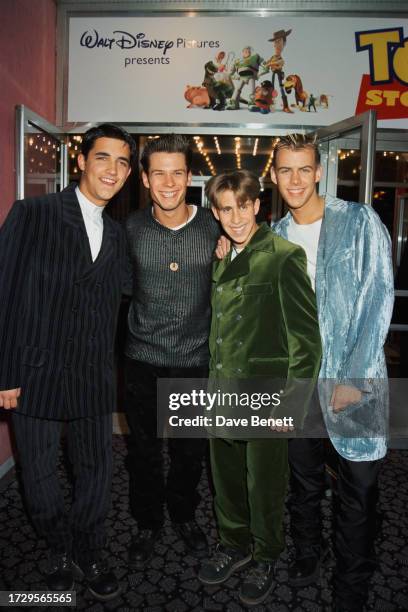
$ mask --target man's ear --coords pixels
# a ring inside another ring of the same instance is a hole
[[[85,171],[86,163],[86,159],[85,157],[81,152],[78,156],[77,161],[79,169],[83,172]]]
[[[323,171],[321,164],[320,163],[317,167],[316,172],[315,182],[318,183],[321,179]]]
[[[144,170],[141,174],[143,185],[148,189],[150,188],[150,185],[148,177]]]
[[[257,198],[254,203],[254,211],[255,215],[257,215],[259,211],[260,207],[260,200],[261,199]]]
[[[187,177],[187,185],[189,186],[191,185],[192,177],[192,173],[193,172],[189,171]]]
[[[272,165],[270,172],[271,179],[274,184],[277,184],[277,179],[275,169]]]
[[[217,220],[220,221],[219,212],[217,208],[218,207],[216,207],[212,205],[211,208],[214,215]]]

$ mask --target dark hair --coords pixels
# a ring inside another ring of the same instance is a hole
[[[243,204],[248,201],[254,202],[258,198],[260,191],[260,183],[258,177],[250,171],[244,170],[238,170],[220,174],[210,179],[205,186],[205,193],[211,204],[218,208],[218,198],[221,193],[229,190],[233,192],[239,204]]]
[[[84,156],[86,158],[93,147],[96,140],[105,137],[120,140],[128,144],[130,151],[130,165],[133,161],[136,153],[136,144],[132,136],[126,131],[120,127],[109,123],[105,123],[89,129],[82,137],[81,152]]]
[[[184,155],[188,173],[190,171],[192,163],[192,150],[188,138],[182,135],[171,133],[173,134],[168,134],[149,140],[145,146],[142,153],[140,163],[145,173],[148,173],[150,156],[154,153],[180,153]]]
[[[279,138],[273,149],[274,152],[272,160],[272,166],[276,169],[276,163],[277,153],[282,149],[289,149],[293,151],[297,151],[308,148],[314,151],[315,161],[316,165],[320,165],[320,153],[318,147],[316,135],[303,134],[299,133],[294,133]]]

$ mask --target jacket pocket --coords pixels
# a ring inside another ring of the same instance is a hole
[[[242,291],[244,295],[256,295],[273,294],[273,287],[271,283],[260,283],[258,284],[247,284],[242,286]]]
[[[288,370],[289,360],[287,357],[249,357],[247,366],[248,376],[267,376],[279,379],[286,378]]]
[[[22,354],[21,361],[23,365],[27,365],[33,367],[40,367],[44,365],[48,361],[49,357],[49,350],[33,346],[25,346],[22,350]]]

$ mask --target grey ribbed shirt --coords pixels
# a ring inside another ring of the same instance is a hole
[[[179,230],[172,230],[161,225],[153,217],[149,208],[132,213],[126,223],[126,231],[133,272],[133,294],[128,317],[128,332],[126,355],[131,358],[158,366],[171,367],[194,367],[207,364],[209,359],[208,344],[211,311],[210,304],[211,269],[214,250],[220,233],[218,224],[209,210],[198,207],[195,217]]]

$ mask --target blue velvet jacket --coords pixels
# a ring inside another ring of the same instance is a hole
[[[359,461],[379,459],[385,455],[388,418],[388,390],[386,364],[383,347],[390,323],[394,301],[393,276],[390,239],[386,229],[375,212],[370,206],[344,201],[327,195],[318,248],[316,276],[316,296],[323,353],[319,379],[319,397],[324,418],[331,441],[340,455],[350,460]],[[329,406],[334,384],[354,384],[363,391],[361,402],[350,406],[336,415]],[[273,225],[273,231],[286,238],[290,216],[289,212],[285,217]]]

